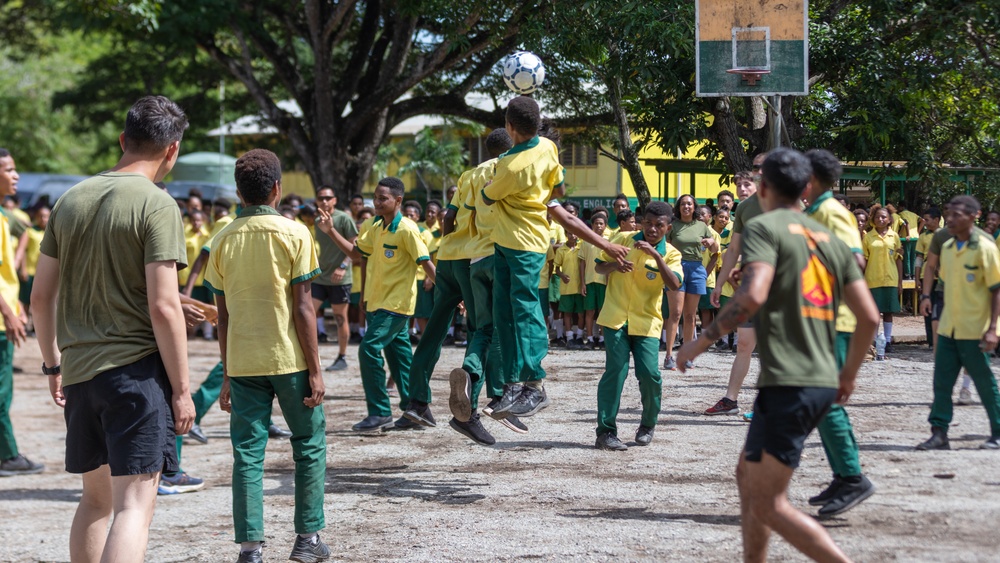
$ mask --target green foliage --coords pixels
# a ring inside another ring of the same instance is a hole
[[[455,184],[459,176],[468,166],[465,146],[455,128],[447,127],[439,131],[425,126],[412,141],[405,141],[394,146],[396,158],[405,162],[399,169],[400,174],[414,173],[420,184],[419,188],[430,194],[438,190],[443,194],[450,186]],[[472,132],[482,135],[483,127],[472,127]]]

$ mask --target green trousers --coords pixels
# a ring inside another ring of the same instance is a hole
[[[13,343],[6,338],[5,332],[0,332],[0,460],[5,460],[18,456],[19,452],[14,434],[13,427],[9,414],[13,395],[13,360],[14,348]]]
[[[469,341],[463,365],[473,381],[472,397],[473,405],[478,404],[478,396],[484,385],[489,399],[501,398],[505,381],[502,374],[500,344],[499,339],[495,338],[493,309],[494,257],[490,256],[480,259],[470,266],[470,280],[476,314],[476,331]]]
[[[313,533],[325,528],[324,501],[326,466],[326,427],[323,407],[310,408],[303,405],[303,399],[311,394],[307,371],[292,374],[275,376],[239,377],[230,379],[232,409],[230,431],[234,459],[232,479],[233,513],[236,542],[264,541],[263,489],[264,457],[273,398],[277,397],[292,436],[290,440],[295,464],[294,479],[294,531],[298,534]]]
[[[947,430],[953,417],[952,392],[962,367],[966,368],[976,388],[988,416],[992,436],[1000,436],[1000,398],[995,378],[990,366],[989,356],[980,347],[980,340],[958,340],[939,334],[935,355],[933,386],[934,399],[928,420],[932,427],[941,428]]]
[[[434,304],[421,339],[414,352],[410,380],[410,398],[424,403],[431,403],[430,379],[440,356],[442,346],[452,322],[455,310],[460,302],[465,301],[469,341],[475,338],[474,330],[477,324],[477,311],[472,292],[470,277],[470,260],[438,260],[434,293]]]
[[[545,254],[510,249],[495,244],[493,308],[494,322],[502,351],[502,371],[510,383],[523,383],[543,380],[545,376],[541,363],[548,350],[548,333],[538,300],[538,286],[541,270],[545,262]]]
[[[616,419],[618,414],[623,387],[628,375],[630,360],[630,356],[634,359],[636,376],[639,382],[642,410],[641,425],[652,428],[656,425],[661,406],[662,384],[658,362],[659,338],[652,337],[628,336],[626,325],[617,330],[602,326],[605,338],[606,352],[605,371],[598,385],[597,399],[598,421],[596,433],[600,435],[608,432],[617,435]]]
[[[842,406],[834,404],[817,426],[818,432],[829,463],[834,474],[841,477],[847,477],[860,476],[862,472],[859,457],[859,449],[848,414]],[[851,337],[851,333],[838,332],[836,336],[835,353],[838,368],[841,368],[846,360],[847,349]]]
[[[401,410],[405,410],[409,405],[410,395],[410,374],[413,352],[409,338],[408,328],[410,317],[390,313],[382,309],[366,314],[367,329],[359,348],[359,364],[363,387],[365,392],[368,416],[392,416],[391,402],[387,391],[383,355],[388,363],[390,374],[396,384],[400,400],[399,405]]]

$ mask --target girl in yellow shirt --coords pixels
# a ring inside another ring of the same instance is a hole
[[[900,237],[891,227],[892,218],[887,208],[877,206],[870,217],[874,228],[863,236],[863,250],[866,261],[865,278],[883,318],[884,333],[887,353],[891,351],[891,341],[893,314],[900,312],[899,296],[901,291],[902,273],[902,247]]]

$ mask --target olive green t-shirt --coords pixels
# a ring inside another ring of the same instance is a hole
[[[732,232],[742,234],[747,222],[763,213],[758,196],[755,193],[742,202],[737,206],[733,220]]]
[[[345,286],[352,285],[352,268],[347,267],[344,276],[337,284],[330,279],[333,273],[347,258],[346,254],[340,249],[329,235],[321,231],[318,226],[314,226],[316,240],[319,247],[319,263],[322,273],[311,282],[327,286]],[[349,241],[358,235],[357,226],[352,218],[346,213],[340,210],[334,210],[331,218],[333,228],[342,236]]]
[[[761,363],[758,387],[794,386],[835,388],[839,387],[839,375],[834,352],[836,332],[835,313],[841,300],[844,285],[863,278],[848,247],[821,224],[798,212],[786,209],[779,209],[756,217],[747,223],[742,237],[744,265],[762,261],[775,267],[775,273],[767,299],[754,319]]]
[[[67,191],[53,208],[41,245],[41,253],[59,260],[59,291],[57,307],[57,339],[60,351],[64,387],[84,382],[107,370],[131,364],[158,350],[148,305],[145,266],[153,262],[174,261],[179,269],[186,266],[184,231],[178,207],[172,197],[141,175],[124,173],[105,172],[84,181]]]
[[[669,243],[681,252],[682,260],[701,262],[704,249],[701,244],[702,238],[714,238],[713,233],[709,226],[700,221],[683,222],[679,220],[674,220],[666,238]]]

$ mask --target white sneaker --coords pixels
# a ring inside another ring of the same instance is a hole
[[[957,402],[958,405],[969,405],[973,403],[973,401],[970,389],[966,388],[961,388]]]

